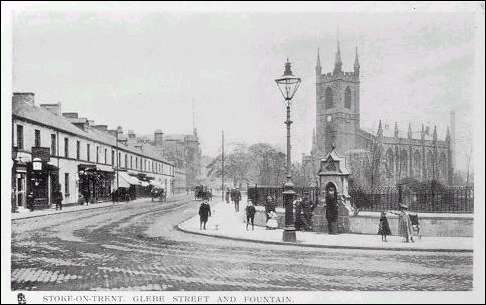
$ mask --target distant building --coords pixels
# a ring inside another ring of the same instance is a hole
[[[153,137],[146,135],[134,138],[137,144],[143,143],[152,145],[157,151],[163,154],[163,156],[177,168],[178,175],[176,175],[175,185],[177,185],[176,190],[185,190],[186,188],[190,188],[200,183],[201,171],[201,151],[200,144],[196,129],[193,130],[193,134],[165,134],[159,129],[154,131]],[[184,172],[185,178],[181,177]]]
[[[355,57],[353,72],[343,72],[339,41],[338,43],[333,72],[323,74],[318,50],[315,70],[316,74],[316,127],[312,137],[313,146],[310,156],[304,156],[302,161],[312,180],[318,169],[318,160],[326,155],[334,147],[338,154],[346,157],[346,162],[352,174],[353,179],[363,185],[376,184],[393,185],[405,178],[413,178],[422,181],[435,179],[452,185],[454,152],[454,114],[451,113],[452,136],[448,130],[443,140],[438,138],[436,127],[431,130],[422,124],[419,137],[415,137],[410,124],[406,134],[401,134],[396,123],[392,134],[386,134],[389,129],[383,127],[381,121],[375,135],[360,128],[360,68],[357,47]]]

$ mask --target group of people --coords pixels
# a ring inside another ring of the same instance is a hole
[[[239,188],[234,188],[230,190],[231,189],[227,188],[225,194],[225,200],[227,204],[229,204],[231,199],[231,201],[234,205],[235,212],[239,212],[239,204],[241,200],[242,197]]]
[[[386,242],[388,235],[392,235],[386,214],[393,214],[398,216],[398,234],[403,237],[404,242],[414,242],[412,221],[408,212],[408,206],[399,202],[399,211],[385,211],[381,213],[378,229],[378,234],[382,236],[382,240]],[[295,215],[295,230],[313,231],[313,226],[312,219],[314,210],[317,206],[317,202],[311,202],[309,192],[304,192],[302,196],[294,201]],[[325,215],[327,222],[328,234],[338,234],[338,222],[339,214],[338,195],[334,186],[330,185],[326,190],[325,205]],[[265,202],[266,229],[274,229],[278,228],[278,216],[276,212],[276,202],[274,197],[267,195]],[[226,188],[225,200],[228,205],[230,201],[234,203],[235,212],[239,212],[239,204],[241,200],[241,193],[238,188],[232,189]],[[256,208],[251,198],[248,198],[247,205],[245,209],[246,219],[246,230],[249,230],[249,225],[254,231],[254,221],[256,213]],[[200,219],[200,228],[205,230],[208,218],[212,214],[207,198],[201,204],[199,211]]]
[[[413,225],[410,216],[408,212],[408,206],[405,204],[399,203],[399,212],[393,211],[383,211],[381,214],[378,229],[378,234],[382,236],[382,241],[387,242],[387,236],[392,234],[390,228],[387,217],[386,218],[387,213],[393,214],[398,216],[398,234],[402,237],[404,242],[408,243],[409,242],[414,242],[413,235]]]

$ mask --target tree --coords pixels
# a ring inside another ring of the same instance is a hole
[[[242,183],[249,181],[248,176],[250,169],[251,160],[247,150],[246,146],[242,144],[237,144],[235,148],[229,153],[225,154],[224,171],[224,176],[231,179],[235,187]],[[206,167],[208,171],[207,174],[208,177],[222,177],[221,158],[221,154],[211,161]]]
[[[238,144],[234,149],[225,155],[225,163],[224,176],[232,179],[234,186],[236,186],[240,183],[253,183],[261,185],[271,185],[275,186],[280,185],[284,182],[286,170],[286,157],[284,153],[276,149],[269,144],[265,143],[257,143],[248,147],[242,144]],[[207,165],[207,175],[213,177],[221,177],[221,156],[220,154]]]

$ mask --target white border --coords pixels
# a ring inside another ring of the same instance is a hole
[[[245,295],[266,296],[290,296],[293,303],[342,303],[346,302],[361,303],[367,302],[380,303],[435,303],[439,302],[456,303],[484,303],[485,298],[484,293],[484,170],[484,106],[485,102],[484,85],[484,63],[485,7],[484,2],[351,2],[344,3],[330,2],[174,2],[83,2],[4,2],[2,4],[2,30],[1,34],[2,43],[1,64],[2,68],[1,87],[2,100],[1,107],[2,170],[1,181],[1,209],[2,213],[1,232],[1,269],[1,279],[2,303],[16,302],[16,293],[10,292],[10,205],[11,131],[10,124],[11,120],[12,68],[11,58],[12,36],[12,11],[28,9],[43,10],[107,10],[130,9],[131,11],[160,10],[175,12],[270,12],[274,13],[289,12],[358,12],[369,13],[392,12],[475,12],[477,28],[475,81],[474,120],[475,211],[474,264],[474,292],[468,292],[258,292],[105,292],[26,292],[29,303],[37,302],[42,303],[44,295],[116,295],[123,296],[125,302],[132,303],[131,296],[164,295],[169,301],[173,295],[210,295],[212,303],[216,301],[217,296],[238,296],[237,302],[242,302],[241,297]]]

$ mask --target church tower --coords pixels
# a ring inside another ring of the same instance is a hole
[[[360,107],[359,98],[360,82],[359,78],[360,68],[357,47],[355,51],[354,69],[353,72],[343,72],[343,63],[341,58],[340,45],[338,39],[333,72],[322,75],[319,50],[317,55],[316,72],[316,133],[317,149],[322,156],[329,152],[334,144],[338,154],[343,155],[347,151],[351,149],[358,148],[360,124]]]

